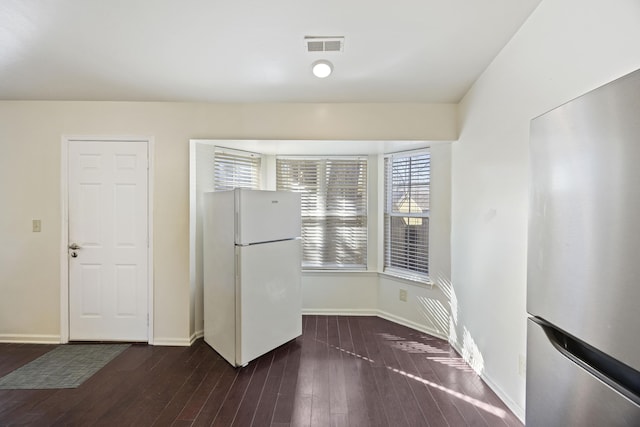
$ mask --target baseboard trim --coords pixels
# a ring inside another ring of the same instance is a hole
[[[390,321],[430,335],[444,340],[448,340],[448,338],[428,327],[381,310],[369,309],[302,309],[302,315],[323,315],[346,316],[376,316]]]
[[[190,346],[192,343],[190,338],[155,338],[153,345],[156,346]]]
[[[377,310],[377,316],[389,321],[396,323],[409,328],[413,329],[444,340],[448,342],[448,338],[433,329],[421,324],[412,321],[392,314],[381,310]]]
[[[508,396],[499,386],[492,381],[490,377],[489,377],[483,373],[481,377],[485,382],[496,394],[523,424],[525,424],[525,410]]]
[[[205,331],[201,330],[193,333],[190,338],[190,345],[194,344],[197,339],[205,337],[204,336],[204,332]]]
[[[508,396],[492,379],[492,378],[486,374],[484,370],[480,375],[480,377],[498,397],[513,413],[524,425],[525,422],[525,410]],[[457,343],[450,342],[451,346],[461,355],[464,353]]]
[[[60,335],[32,335],[10,334],[0,334],[0,343],[14,343],[37,344],[61,344],[61,339]]]
[[[302,315],[326,315],[349,316],[373,316],[377,315],[377,310],[367,309],[302,309]]]

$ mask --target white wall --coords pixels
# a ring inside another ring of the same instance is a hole
[[[567,101],[640,67],[640,3],[636,0],[618,0],[610,2],[595,0],[544,0],[541,4],[474,85],[460,105],[460,137],[453,147],[452,253],[452,281],[458,307],[454,330],[459,348],[480,362],[484,377],[521,418],[524,414],[525,394],[525,377],[519,373],[519,357],[526,354],[526,259],[528,192],[528,151],[529,123],[531,119]]]
[[[378,279],[377,273],[371,272],[309,272],[303,272],[302,283],[303,313],[314,314],[339,314],[362,315],[377,315],[378,299],[377,285]]]
[[[59,339],[61,206],[60,201],[61,135],[139,135],[155,137],[154,175],[154,342],[159,343],[185,344],[195,332],[194,309],[191,298],[189,251],[189,140],[201,138],[257,139],[452,140],[457,137],[456,105],[398,104],[232,104],[86,102],[1,101],[0,109],[0,239],[0,340],[55,341]],[[31,233],[31,219],[42,219],[42,233]]]

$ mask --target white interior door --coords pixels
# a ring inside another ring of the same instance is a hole
[[[144,141],[75,141],[69,141],[68,154],[68,174],[69,308],[69,340],[148,341],[148,143]],[[74,244],[78,249],[71,249]]]

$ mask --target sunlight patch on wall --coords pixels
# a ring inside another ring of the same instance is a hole
[[[453,345],[457,345],[458,339],[457,331],[456,328],[456,324],[452,316],[449,320],[449,330],[448,341]]]
[[[457,297],[453,289],[451,281],[447,278],[441,273],[437,273],[435,280],[435,285],[440,289],[447,299],[449,303],[450,307],[450,315],[453,319],[456,324],[458,321],[458,304]]]
[[[428,359],[433,361],[455,369],[465,372],[475,372],[471,366],[469,366],[463,358],[459,357],[428,357]]]
[[[478,347],[472,337],[470,333],[466,327],[464,327],[463,337],[462,354],[465,361],[471,366],[473,370],[479,374],[481,374],[484,368],[484,362],[483,357]]]
[[[432,298],[422,297],[417,297],[418,305],[418,309],[422,316],[429,322],[430,322],[435,331],[445,337],[448,336],[449,324],[449,313],[444,304],[440,301]]]
[[[457,335],[455,327],[458,321],[458,302],[450,280],[447,275],[437,271],[432,277],[434,284],[442,293],[446,299],[444,303],[439,300],[431,298],[419,298],[420,305],[419,309],[422,315],[431,322],[436,330],[443,336],[448,338],[449,342],[453,343],[457,343]]]
[[[458,330],[459,314],[458,300],[454,289],[450,280],[440,274],[436,276],[436,283],[446,297],[449,303],[449,315],[447,319],[441,319],[441,321],[447,320],[446,328],[442,328],[447,331],[448,340],[454,347],[462,349],[462,357],[475,372],[481,375],[484,369],[484,359],[469,330],[465,326],[463,330],[462,343],[459,342]],[[434,309],[430,307],[432,312]]]

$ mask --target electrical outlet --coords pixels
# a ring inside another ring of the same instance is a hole
[[[32,220],[32,232],[41,232],[41,220],[34,220],[36,219]]]
[[[525,377],[526,375],[526,359],[525,355],[521,354],[519,356],[519,361],[518,372],[520,376]]]
[[[399,297],[400,301],[406,302],[407,300],[407,291],[403,289],[400,289],[399,293]]]

